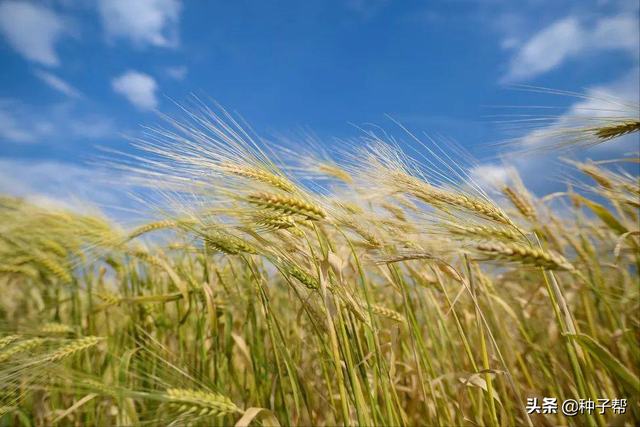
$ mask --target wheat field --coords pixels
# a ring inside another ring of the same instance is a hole
[[[0,426],[172,425],[433,426],[472,425],[640,425],[640,315],[639,180],[621,165],[638,164],[638,153],[605,162],[567,160],[566,168],[582,177],[561,192],[538,198],[514,174],[505,185],[490,189],[475,182],[466,172],[461,160],[426,142],[416,150],[404,150],[398,141],[369,131],[334,157],[317,150],[264,142],[229,115],[202,107],[182,120],[172,119],[133,143],[141,154],[118,165],[133,184],[150,188],[157,218],[132,225],[115,224],[104,216],[43,207],[5,195],[0,202]],[[627,135],[638,136],[637,106],[632,117],[603,119],[549,136],[549,149],[577,150]],[[568,400],[626,399],[625,410],[584,410],[574,416],[530,407],[549,398]]]

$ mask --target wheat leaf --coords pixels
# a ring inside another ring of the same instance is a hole
[[[591,337],[585,334],[565,334],[571,339],[575,341],[584,349],[591,354],[603,365],[620,380],[629,391],[636,393],[640,390],[640,379],[617,359],[607,349],[597,342]]]

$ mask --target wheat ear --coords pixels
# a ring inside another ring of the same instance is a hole
[[[127,241],[135,238],[147,233],[154,231],[173,227],[177,225],[177,222],[173,220],[165,220],[163,221],[158,221],[149,223],[142,226],[138,228],[129,234],[126,238]]]
[[[248,202],[259,206],[265,208],[286,213],[287,214],[295,214],[307,217],[308,219],[315,220],[320,220],[326,218],[327,216],[326,212],[320,207],[312,204],[304,200],[295,197],[261,192],[254,194],[248,196]]]
[[[533,265],[552,270],[562,270],[573,271],[574,268],[565,258],[558,254],[537,249],[518,243],[487,242],[476,245],[475,248],[482,253],[489,254],[496,258],[528,265]]]
[[[445,226],[449,232],[457,235],[476,238],[489,239],[493,238],[502,240],[513,241],[519,240],[522,237],[510,228],[501,227],[497,227],[481,224],[467,226],[462,224],[458,224],[450,223]]]
[[[16,274],[16,275],[20,274],[31,277],[35,277],[34,272],[26,267],[14,265],[0,265],[0,274]]]
[[[406,323],[405,317],[400,313],[396,311],[377,304],[372,304],[370,305],[372,313],[383,316],[401,323]],[[364,301],[359,304],[366,310],[369,306]]]
[[[4,362],[9,359],[16,355],[33,349],[45,342],[45,339],[39,338],[31,338],[17,343],[0,353],[0,362]]]
[[[98,292],[97,294],[99,298],[106,302],[109,306],[119,306],[121,303],[121,299],[115,295],[111,293],[107,292]]]
[[[0,340],[0,350],[13,342],[18,340],[22,338],[22,336],[15,334],[11,335],[9,335],[1,339]]]
[[[631,133],[640,131],[640,120],[633,120],[626,122],[620,123],[608,126],[601,127],[596,130],[595,133],[597,137],[604,141],[616,138]]]
[[[289,265],[284,269],[285,273],[299,280],[303,285],[309,289],[314,290],[319,290],[319,285],[317,280],[309,274],[301,269],[293,265]]]
[[[387,264],[406,261],[415,260],[434,259],[434,257],[431,253],[423,252],[400,252],[402,253],[388,255],[375,259],[374,264],[379,265]]]
[[[259,211],[252,214],[250,220],[267,230],[272,230],[287,229],[296,226],[296,220],[294,216],[272,212],[265,212]]]
[[[436,206],[441,205],[447,205],[460,210],[468,211],[484,218],[506,225],[517,228],[508,216],[498,207],[480,200],[465,195],[445,191],[420,180],[420,179],[399,173],[393,173],[394,176],[397,181],[396,185],[399,191],[412,195],[423,202],[429,204]]]
[[[46,323],[39,328],[39,332],[46,334],[58,334],[69,333],[74,332],[73,328],[68,325],[57,323]]]
[[[89,336],[75,340],[59,348],[55,351],[44,356],[42,360],[46,361],[55,362],[71,356],[94,346],[103,341],[106,338],[93,336]]]
[[[58,256],[63,258],[67,256],[68,252],[63,246],[56,242],[50,239],[41,239],[40,242],[43,248],[44,248]]]
[[[238,176],[243,177],[261,182],[289,193],[297,193],[297,187],[287,179],[270,172],[251,167],[242,167],[240,166],[227,164],[219,168],[223,171]]]
[[[508,198],[511,203],[524,217],[528,219],[535,220],[537,216],[535,208],[532,203],[526,195],[519,194],[516,190],[506,185],[503,189],[503,194]]]
[[[220,233],[215,233],[204,236],[204,240],[208,247],[220,252],[230,255],[238,255],[243,253],[256,254],[259,252],[255,248],[240,238],[231,235],[227,235]]]
[[[218,416],[242,412],[230,399],[224,396],[214,393],[195,390],[177,388],[167,389],[166,394],[170,404],[184,414],[192,414],[197,412],[199,416],[211,415]]]
[[[71,283],[73,279],[67,268],[60,264],[55,260],[48,256],[42,253],[37,253],[39,254],[34,255],[34,259],[46,269],[56,277],[60,279],[64,283]]]

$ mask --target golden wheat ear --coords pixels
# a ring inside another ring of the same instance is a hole
[[[480,253],[488,255],[492,258],[500,260],[528,265],[536,266],[551,270],[561,270],[574,271],[575,267],[562,256],[553,252],[540,249],[536,249],[520,243],[486,242],[476,245],[474,249]]]
[[[632,120],[628,121],[623,121],[606,126],[599,127],[594,130],[595,136],[604,142],[609,140],[623,136],[629,134],[640,131],[640,120]]]
[[[182,414],[193,414],[199,416],[221,416],[227,414],[241,413],[242,411],[228,398],[219,394],[198,390],[173,388],[166,391],[167,400],[168,404],[176,409]]]

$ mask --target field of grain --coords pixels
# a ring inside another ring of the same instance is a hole
[[[114,224],[103,217],[38,206],[11,197],[0,198],[0,426],[11,425],[266,425],[344,426],[483,425],[638,425],[640,421],[639,180],[621,165],[638,165],[638,154],[605,162],[566,162],[581,178],[563,192],[536,199],[515,175],[502,188],[481,188],[465,172],[460,160],[431,144],[403,152],[400,144],[372,131],[335,157],[263,142],[229,116],[202,109],[182,121],[172,121],[135,143],[142,155],[119,163],[133,183],[154,189],[158,218],[132,227]],[[549,136],[549,148],[570,151],[638,132],[639,121],[633,118],[604,120]],[[547,399],[601,402],[609,398],[611,406],[570,415],[534,407]]]

